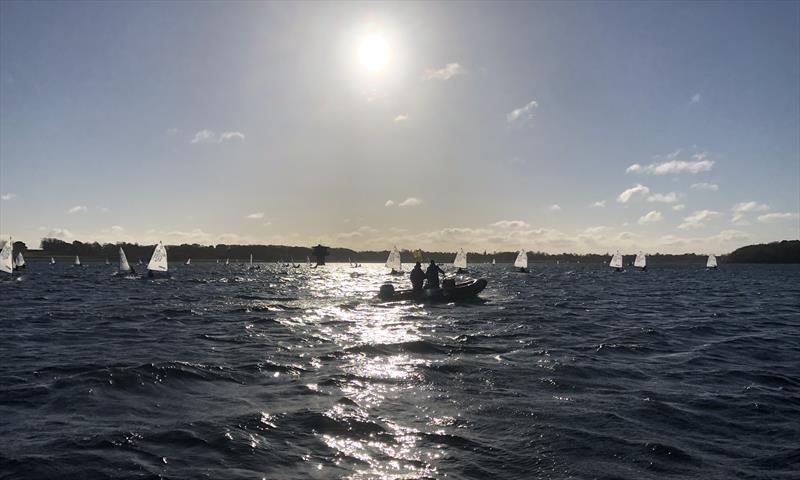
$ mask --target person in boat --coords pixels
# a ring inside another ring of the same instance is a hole
[[[440,284],[439,273],[444,275],[445,273],[432,259],[426,271],[427,284],[426,288],[439,288]]]
[[[422,271],[420,262],[417,262],[413,268],[410,273],[410,278],[413,291],[420,291],[423,289],[423,285],[426,278],[426,274]]]

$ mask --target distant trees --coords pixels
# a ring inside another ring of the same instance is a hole
[[[800,240],[783,241],[764,244],[752,245],[739,248],[727,256],[727,263],[800,263]]]

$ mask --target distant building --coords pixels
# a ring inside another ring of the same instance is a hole
[[[325,259],[329,254],[329,247],[318,244],[317,246],[313,247],[312,252],[316,260],[316,265],[325,265]]]

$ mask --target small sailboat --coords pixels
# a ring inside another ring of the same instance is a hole
[[[226,258],[225,263],[226,266],[229,265],[229,260],[230,259]]]
[[[623,268],[623,257],[618,250],[612,257],[611,261],[609,263],[610,267],[615,269],[616,272],[620,272],[624,271]]]
[[[14,268],[12,255],[13,251],[13,242],[11,238],[7,241],[0,252],[0,271],[11,274]]]
[[[105,260],[105,265],[109,265],[111,264],[107,256]]]
[[[219,259],[216,259],[216,264],[219,264]]]
[[[492,265],[496,265],[496,260],[494,257],[492,260]]]
[[[16,259],[15,269],[18,270],[25,269],[26,267],[25,261],[21,252],[18,252]]]
[[[191,258],[187,258],[187,262],[186,260],[185,265],[190,265],[191,263]]]
[[[73,266],[79,267],[81,266],[81,262],[79,258],[80,257],[76,255]]]
[[[391,269],[390,274],[395,275],[403,275],[402,267],[401,256],[399,249],[395,246],[391,252],[390,252],[386,262],[386,267]]]
[[[119,249],[119,271],[125,273],[131,272],[134,270],[130,266],[124,251],[121,246]]]
[[[717,270],[718,266],[716,257],[712,254],[711,253],[708,257],[706,267],[709,270]]]
[[[528,261],[527,253],[524,249],[520,249],[514,263],[514,267],[519,269],[518,271],[521,273],[527,273]]]
[[[636,256],[635,258],[634,265],[635,268],[641,271],[647,271],[646,258],[645,254],[644,253],[640,251]]]
[[[295,263],[293,259],[293,258],[290,257],[290,265],[294,268],[299,268],[300,266],[300,264]]]
[[[54,257],[51,256],[50,263],[50,265],[55,265],[56,261],[55,263]]]
[[[467,273],[467,255],[462,247],[457,254],[453,262],[453,266],[457,269],[457,273]]]
[[[160,242],[155,248],[152,256],[147,266],[149,277],[153,277],[155,272],[168,272],[167,252],[162,242]]]
[[[311,261],[309,256],[307,256],[307,261],[306,263],[307,267],[311,267]]]
[[[251,270],[260,269],[260,266],[254,264],[253,258],[253,254],[251,253],[250,255],[248,267],[248,270]]]

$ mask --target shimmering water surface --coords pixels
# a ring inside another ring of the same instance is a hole
[[[652,266],[650,272],[614,274],[602,265],[533,265],[531,275],[514,274],[508,266],[473,265],[473,274],[490,280],[481,302],[457,305],[376,304],[371,297],[388,277],[382,266],[302,268],[279,272],[271,264],[255,271],[213,264],[171,265],[172,278],[153,280],[111,278],[111,267],[92,265],[82,268],[33,264],[19,281],[0,281],[0,477],[5,478],[276,478],[441,478],[468,479],[557,478],[797,478],[800,461],[800,268],[796,266],[724,266],[716,273],[692,266]]]

